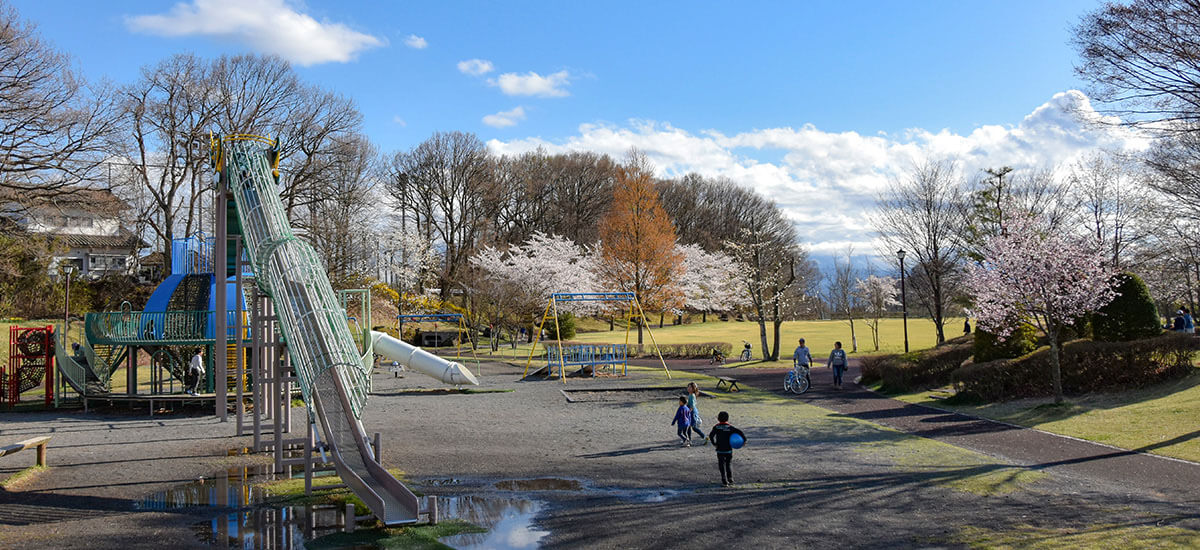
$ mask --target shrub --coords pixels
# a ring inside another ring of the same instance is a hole
[[[559,315],[558,322],[558,328],[561,338],[568,340],[572,338],[576,335],[576,325],[577,325],[575,316],[571,312],[566,312]]]
[[[996,335],[984,329],[976,329],[973,345],[973,352],[974,362],[979,363],[988,362],[999,359],[1015,358],[1026,354],[1036,349],[1036,330],[1027,323],[1021,323],[1003,342],[999,341]]]
[[[1162,333],[1156,308],[1146,285],[1137,275],[1130,273],[1118,274],[1117,291],[1119,295],[1092,316],[1093,334],[1096,340],[1110,342],[1128,341],[1153,337]]]
[[[1192,355],[1200,345],[1189,335],[1169,334],[1152,338],[1122,342],[1103,342],[1079,340],[1064,344],[1061,368],[1064,393],[1076,395],[1086,393],[1139,387],[1184,376],[1193,370]],[[1019,358],[967,365],[953,373],[953,381],[959,396],[987,401],[1001,401],[1029,397],[1052,396],[1053,392],[1049,374],[1049,348],[1042,348],[1037,351]]]
[[[862,358],[862,383],[869,384],[879,382],[883,392],[904,392],[949,384],[951,380],[951,374],[973,354],[973,338],[967,334],[947,341],[943,344],[932,349],[900,355],[885,355]]]

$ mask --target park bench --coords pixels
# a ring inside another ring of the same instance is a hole
[[[721,389],[723,385],[728,385],[727,391],[740,391],[740,388],[738,386],[738,379],[730,377],[718,376],[717,388]]]
[[[47,445],[51,437],[49,436],[43,436],[25,440],[14,444],[4,446],[0,446],[0,457],[16,453],[35,446],[37,450],[37,456],[36,465],[46,467],[46,451]]]

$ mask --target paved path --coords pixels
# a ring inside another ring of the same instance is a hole
[[[1200,502],[1200,465],[1139,452],[1200,436],[1200,430],[1161,444],[1136,450],[1125,450],[1003,423],[906,403],[885,397],[848,382],[842,391],[832,389],[832,372],[825,368],[813,368],[811,376],[814,387],[796,399],[856,418],[870,421],[916,435],[934,439],[1001,458],[1016,464],[1070,478],[1103,482],[1179,502]],[[743,384],[783,394],[782,381],[786,368],[719,368],[708,365],[706,361],[675,362],[674,368],[715,376],[733,376]],[[844,380],[854,380],[859,374],[857,361],[853,360]]]

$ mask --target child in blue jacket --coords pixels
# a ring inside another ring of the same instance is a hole
[[[683,447],[690,447],[690,430],[692,422],[692,412],[687,406],[687,399],[683,396],[679,396],[679,406],[671,424],[677,426],[677,435],[681,439]]]

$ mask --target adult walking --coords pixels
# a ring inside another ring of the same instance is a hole
[[[188,371],[189,375],[195,378],[191,386],[192,387],[186,392],[192,395],[198,395],[200,387],[205,375],[204,361],[202,351],[198,350],[195,355],[191,358]]]
[[[705,445],[708,441],[707,436],[700,428],[702,420],[697,408],[697,399],[701,393],[696,382],[690,382],[686,389],[687,405],[691,412],[692,416],[691,430],[700,435],[701,439],[701,445]]]
[[[837,341],[834,348],[831,353],[827,362],[827,366],[833,370],[834,384],[834,388],[839,390],[842,389],[843,375],[847,367],[847,359],[845,350],[842,347],[842,343]]]

